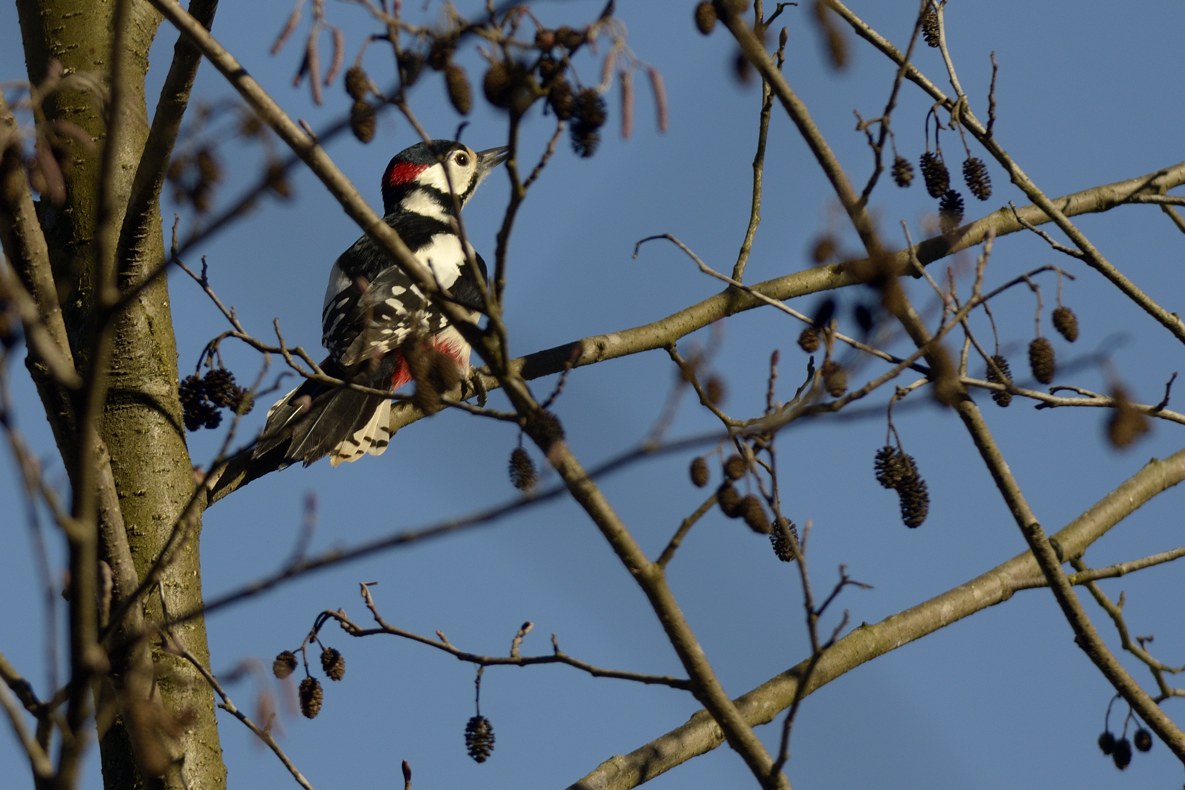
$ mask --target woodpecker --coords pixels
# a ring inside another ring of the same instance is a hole
[[[431,301],[402,269],[365,234],[339,256],[331,268],[322,313],[322,342],[330,354],[320,366],[328,376],[390,393],[414,379],[412,367],[423,355],[452,361],[461,375],[469,371],[470,346],[437,303],[444,297],[461,308],[470,322],[477,323],[486,281],[486,265],[459,233],[458,213],[488,174],[508,157],[506,147],[476,152],[458,141],[436,140],[413,145],[392,158],[381,177],[385,222],[394,229],[447,295]],[[285,463],[299,460],[307,465],[328,454],[331,466],[384,452],[389,443],[391,398],[308,380],[273,405],[252,456],[257,458],[283,445]]]

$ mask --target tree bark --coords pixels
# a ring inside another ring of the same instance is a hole
[[[162,649],[161,640],[126,640],[143,620],[149,632],[171,612],[192,611],[201,607],[199,551],[201,505],[193,504],[194,478],[184,436],[177,395],[177,358],[166,278],[160,275],[115,308],[103,287],[103,272],[111,272],[119,293],[138,284],[163,260],[164,246],[156,189],[135,201],[136,217],[126,214],[148,133],[145,85],[149,51],[161,17],[143,0],[95,3],[76,0],[17,0],[29,79],[38,86],[60,66],[64,79],[42,104],[37,133],[51,137],[66,152],[59,159],[68,170],[65,204],[40,207],[39,215],[52,269],[53,292],[36,294],[44,316],[61,304],[70,351],[82,377],[98,377],[103,396],[96,446],[107,452],[85,453],[92,445],[79,435],[81,397],[55,386],[48,375],[35,376],[72,483],[97,487],[94,522],[81,524],[115,575],[111,610],[117,612],[144,579],[152,581],[102,636],[112,671],[96,696],[105,786],[112,789],[139,786],[222,788],[226,781],[211,689],[187,662]],[[208,666],[209,656],[204,621],[197,617],[169,631],[195,659]],[[76,579],[97,569],[79,568],[72,585],[71,607],[95,606],[98,589]],[[125,222],[135,224],[134,243],[123,246],[120,256],[100,239],[115,240]],[[13,261],[25,283],[46,281],[27,261]],[[122,62],[112,63],[115,20],[122,19]],[[82,129],[93,145],[54,131],[63,122]],[[98,333],[109,332],[107,352],[99,353]],[[110,163],[104,171],[104,147],[114,139]],[[112,72],[122,75],[119,86],[107,84]],[[151,646],[151,672],[136,669],[144,666]],[[113,719],[108,716],[106,701],[115,701]]]

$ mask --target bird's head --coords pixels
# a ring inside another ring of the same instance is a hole
[[[385,213],[390,214],[400,210],[427,213],[453,214],[455,209],[464,206],[478,186],[494,168],[507,158],[508,148],[500,147],[478,152],[461,143],[448,140],[436,140],[415,144],[394,156],[383,173],[382,192]]]

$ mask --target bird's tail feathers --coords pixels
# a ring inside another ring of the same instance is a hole
[[[379,455],[385,451],[390,441],[390,401],[385,397],[314,381],[306,381],[274,404],[268,412],[266,424],[253,452],[253,457],[257,458],[283,445],[286,461],[300,461],[306,465],[328,455],[334,467],[343,462],[356,460],[366,454]],[[332,370],[327,362],[323,367],[328,375],[339,375],[340,371]]]

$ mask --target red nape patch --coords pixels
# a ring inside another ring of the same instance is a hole
[[[429,165],[400,162],[392,165],[388,170],[384,177],[383,186],[397,186],[413,182]]]

